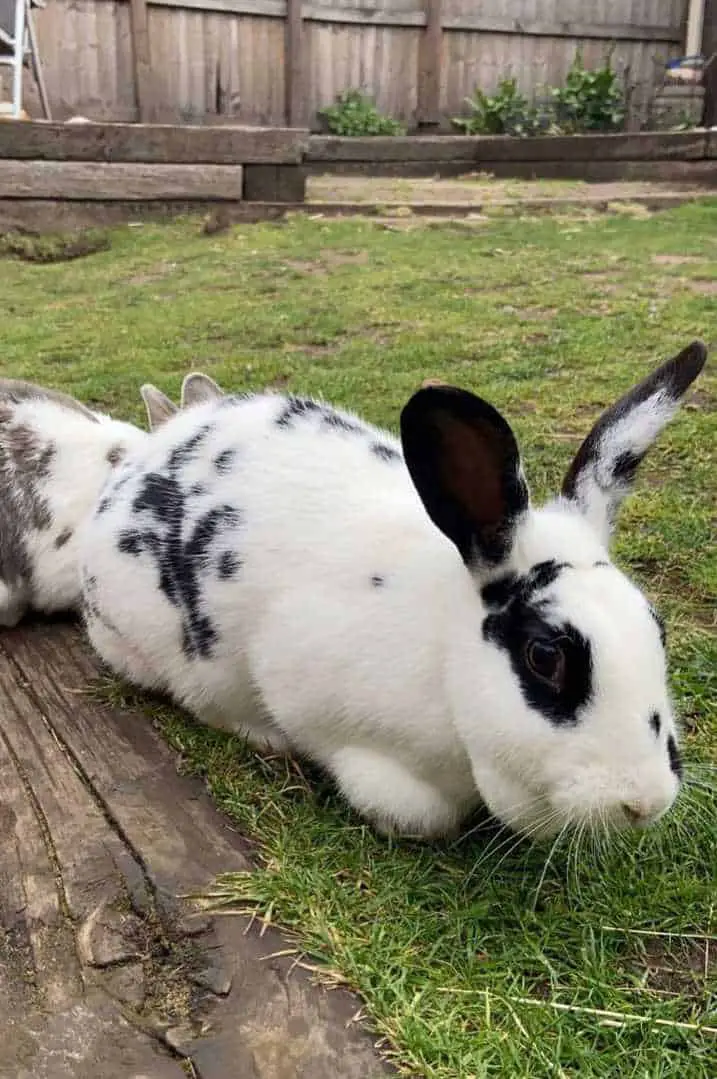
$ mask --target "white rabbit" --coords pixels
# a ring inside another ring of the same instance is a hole
[[[150,431],[156,430],[181,409],[221,398],[225,394],[214,380],[202,372],[193,372],[185,376],[182,385],[179,409],[162,391],[152,384],[148,383],[142,385],[140,390],[145,406]]]
[[[541,508],[532,507],[514,435],[505,419],[486,401],[456,388],[432,384],[414,394],[401,413],[401,440],[318,401],[272,395],[226,397],[178,414],[129,455],[110,479],[82,540],[82,568],[89,639],[110,667],[141,685],[166,689],[201,721],[246,735],[254,744],[304,753],[328,770],[349,802],[382,829],[429,837],[452,832],[479,801],[509,827],[547,837],[570,825],[643,827],[668,811],[680,788],[681,760],[667,681],[661,622],[643,593],[611,562],[607,549],[616,511],[632,484],[638,465],[706,361],[706,347],[696,341],[638,384],[602,415],[574,457],[558,497]]]
[[[77,563],[77,528],[94,507],[105,479],[129,448],[148,436],[138,428],[90,410],[67,395],[21,381],[0,379],[0,626],[14,626],[28,610],[50,613],[70,610],[78,606],[80,587]]]

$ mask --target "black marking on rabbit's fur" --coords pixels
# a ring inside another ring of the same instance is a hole
[[[385,579],[382,575],[376,574],[371,577],[371,584],[376,588],[382,588],[385,584]]]
[[[112,506],[116,494],[118,494],[135,474],[135,469],[124,466],[117,473],[112,475],[106,480],[100,493],[101,495],[95,509],[95,516],[101,516]]]
[[[243,563],[235,551],[225,551],[220,556],[217,565],[217,575],[220,580],[228,580],[233,578],[239,571],[242,567]]]
[[[234,464],[237,454],[236,448],[227,448],[219,453],[214,459],[213,464],[217,473],[224,475],[230,473]]]
[[[651,728],[656,737],[660,737],[659,736],[661,729],[661,717],[659,712],[653,712],[650,717],[649,722]]]
[[[542,616],[544,611],[517,600],[499,613],[488,615],[483,624],[484,638],[508,653],[513,670],[518,678],[522,694],[528,704],[539,711],[551,723],[557,726],[573,725],[580,721],[580,712],[592,697],[592,653],[589,641],[570,623],[553,624]],[[559,643],[566,660],[564,685],[558,690],[534,676],[524,660],[524,649],[530,640],[548,643]]]
[[[682,780],[684,770],[683,765],[682,758],[680,753],[674,736],[670,734],[667,740],[667,748],[670,766],[673,773],[680,780]]]
[[[401,454],[394,448],[387,444],[376,441],[371,443],[370,447],[370,452],[379,459],[388,462],[401,461]]]
[[[636,476],[639,467],[646,453],[636,454],[628,450],[620,453],[613,463],[612,470],[613,480],[627,484],[632,484]]]
[[[665,648],[667,636],[666,629],[666,625],[664,620],[654,607],[650,604],[649,609],[651,615],[658,627],[660,638],[663,648]]]
[[[533,598],[535,593],[547,587],[555,581],[563,569],[571,567],[570,563],[549,560],[533,565],[528,573],[521,577],[514,573],[507,573],[486,584],[481,591],[481,597],[485,605],[490,609],[503,608],[517,598],[528,604]]]
[[[226,504],[215,506],[197,517],[188,536],[188,502],[192,492],[183,488],[180,478],[181,468],[195,457],[212,429],[210,425],[205,425],[172,450],[162,471],[145,474],[133,502],[133,513],[150,518],[150,527],[135,527],[122,531],[117,539],[120,552],[136,557],[146,554],[155,561],[159,575],[159,587],[171,604],[182,611],[182,648],[188,658],[210,658],[218,638],[217,630],[202,606],[201,580],[217,566],[220,577],[225,573],[231,575],[239,569],[239,559],[225,557],[229,552],[222,552],[217,561],[216,547],[227,531],[235,529],[241,524],[241,515],[236,507]]]
[[[32,564],[26,544],[26,533],[31,530],[44,531],[52,527],[53,521],[50,504],[41,492],[40,481],[49,479],[56,449],[52,442],[42,442],[31,428],[21,423],[14,423],[14,411],[6,402],[0,402],[0,576],[8,588],[10,595],[10,606],[22,611],[32,595]]]
[[[123,459],[126,453],[126,448],[120,444],[116,444],[107,451],[106,457],[107,461],[112,467],[116,467]]]
[[[304,398],[293,396],[285,398],[284,406],[275,421],[277,426],[284,428],[288,428],[292,427],[296,419],[303,418],[321,411],[322,407],[319,403],[308,398]]]
[[[72,529],[68,527],[59,533],[55,539],[54,543],[55,549],[60,549],[68,543],[74,534]]]
[[[550,604],[548,598],[538,598],[538,594],[551,585],[569,564],[550,560],[535,564],[525,576],[508,573],[484,586],[481,593],[483,601],[490,611],[483,624],[483,637],[507,652],[527,703],[541,712],[552,724],[559,725],[573,724],[579,721],[579,711],[589,702],[592,692],[592,655],[589,641],[570,623],[553,623],[550,619]],[[535,641],[559,644],[566,659],[564,684],[559,690],[547,684],[533,674],[527,665],[524,656],[527,643]]]
[[[360,434],[364,433],[366,429],[359,423],[344,416],[340,413],[328,407],[323,407],[321,415],[321,421],[322,425],[349,433]]]
[[[363,434],[367,432],[367,428],[358,421],[342,414],[332,407],[310,399],[291,396],[284,399],[284,406],[275,421],[278,426],[286,429],[294,427],[297,420],[317,418],[322,428],[354,434]]]

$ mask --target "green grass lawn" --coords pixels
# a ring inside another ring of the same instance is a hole
[[[567,841],[545,866],[548,849],[481,832],[452,844],[422,845],[381,839],[345,808],[326,784],[282,760],[263,760],[231,739],[155,707],[154,718],[181,755],[182,767],[202,773],[217,802],[257,841],[262,865],[252,877],[222,880],[216,895],[226,904],[257,904],[260,912],[295,932],[298,945],[329,980],[343,980],[363,995],[367,1018],[385,1039],[384,1049],[405,1073],[440,1079],[562,1076],[714,1079],[717,1074],[717,556],[715,550],[717,356],[713,355],[688,404],[650,455],[619,526],[619,562],[636,575],[667,619],[673,682],[684,724],[691,781],[671,817],[650,833],[598,849]],[[441,377],[482,393],[506,413],[519,435],[535,496],[555,490],[571,454],[599,411],[654,365],[697,337],[717,341],[717,200],[651,217],[512,218],[406,229],[357,220],[311,220],[238,227],[224,234],[202,235],[197,222],[130,228],[113,233],[110,249],[73,262],[35,266],[10,257],[2,262],[3,374],[45,382],[128,418],[143,419],[137,387],[148,379],[176,396],[183,374],[201,367],[231,389],[273,386],[322,395],[395,429],[400,407],[425,376]]]

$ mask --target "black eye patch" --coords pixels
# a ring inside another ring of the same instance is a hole
[[[523,698],[529,706],[537,710],[553,725],[573,725],[578,722],[580,711],[592,697],[592,654],[589,641],[571,624],[553,625],[543,618],[541,612],[517,600],[500,612],[488,615],[483,624],[484,638],[508,653],[512,669],[518,680]],[[530,644],[558,647],[564,656],[564,674],[559,685],[553,685],[536,676],[526,659]]]

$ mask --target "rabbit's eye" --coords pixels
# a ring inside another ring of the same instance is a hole
[[[527,642],[524,653],[526,663],[530,671],[539,679],[556,689],[561,689],[564,682],[566,663],[565,653],[559,644],[543,640],[532,639]]]

